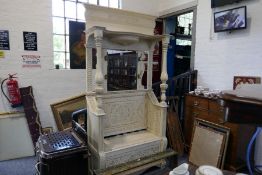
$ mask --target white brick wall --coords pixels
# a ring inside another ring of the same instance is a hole
[[[160,13],[163,11],[168,11],[168,10],[173,8],[175,7],[182,6],[188,3],[194,2],[196,0],[165,0],[163,1],[158,1],[158,9]],[[173,10],[172,12],[174,12]]]
[[[85,70],[53,70],[52,37],[51,0],[13,0],[11,1],[5,1],[1,2],[0,11],[1,20],[0,21],[0,29],[9,30],[11,51],[5,51],[6,59],[0,59],[0,79],[5,78],[8,73],[18,73],[20,86],[21,87],[32,85],[34,89],[35,98],[43,126],[56,126],[50,108],[50,104],[70,96],[79,94],[85,91]],[[248,20],[248,29],[234,32],[230,34],[226,33],[213,34],[213,30],[212,11],[209,0],[198,0],[198,6],[196,36],[195,68],[199,70],[199,84],[211,88],[228,89],[232,89],[232,80],[234,75],[243,75],[262,76],[262,53],[261,49],[262,27],[262,19],[259,12],[262,6],[262,1],[245,1],[240,5],[247,4]],[[181,0],[177,1],[168,1],[162,4],[159,2],[154,1],[154,3],[145,1],[141,3],[124,0],[123,5],[124,9],[151,14],[156,14],[155,11],[159,8],[165,10],[178,6],[183,5]],[[37,32],[38,36],[38,52],[28,52],[23,50],[23,41],[22,32],[27,31]],[[25,54],[41,55],[41,60],[42,68],[21,68],[21,56]],[[0,111],[8,111],[12,110],[0,92]],[[227,8],[234,7],[234,5],[224,7]],[[185,3],[190,3],[190,0],[186,0]]]
[[[198,0],[197,13],[196,39],[195,58],[195,69],[199,70],[198,79],[198,84],[213,89],[218,89],[223,90],[228,89],[232,89],[233,85],[233,76],[237,75],[252,76],[258,76],[262,77],[262,52],[261,48],[262,40],[262,22],[261,13],[262,1],[244,1],[240,3],[226,6],[212,10],[211,7],[211,0]],[[236,7],[244,5],[247,5],[247,10],[248,26],[246,30],[235,31],[231,33],[226,32],[220,33],[213,33],[213,12]],[[177,7],[182,7],[186,4],[190,4],[196,0],[175,0],[177,1],[167,0],[167,1],[159,3],[160,14],[171,9],[180,9]]]
[[[7,77],[8,73],[18,73],[20,87],[24,87],[32,85],[38,110],[40,113],[40,117],[43,127],[52,126],[56,128],[55,122],[50,108],[50,104],[71,96],[77,95],[85,91],[85,70],[53,70],[53,56],[52,49],[53,51],[52,26],[52,11],[51,7],[52,5],[51,0],[13,0],[11,1],[2,1],[0,7],[0,14],[1,18],[0,23],[0,30],[9,30],[10,43],[11,51],[5,51],[5,58],[0,60],[0,79]],[[23,44],[23,31],[37,32],[38,42],[38,51],[34,52],[24,51]],[[22,68],[21,55],[41,55],[41,68]],[[0,92],[0,112],[13,110],[6,101]]]
[[[217,11],[232,8],[243,5],[247,5],[247,10],[248,26],[246,30],[233,31],[232,33],[225,32],[221,33],[213,33],[213,14],[210,3],[212,1],[200,0],[198,2],[196,36],[195,63],[195,69],[199,70],[198,84],[214,89],[218,88],[222,90],[227,89],[233,89],[233,76],[237,75],[252,76],[258,76],[262,77],[262,52],[261,48],[262,40],[261,42],[262,34],[262,22],[261,13],[262,1],[244,1],[238,4],[230,5],[220,8],[214,9]]]
[[[147,14],[155,16],[158,16],[158,5],[160,1],[158,0],[122,0],[122,9],[136,12],[141,13]]]

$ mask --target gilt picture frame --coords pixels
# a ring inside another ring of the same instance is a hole
[[[218,168],[223,169],[226,155],[227,148],[230,132],[230,128],[225,127],[220,125],[197,118],[195,120],[192,140],[190,149],[189,158],[189,162],[197,166],[202,166],[200,165],[206,164],[214,166]]]
[[[58,130],[61,131],[71,128],[72,118],[72,114],[73,112],[81,109],[86,108],[86,101],[85,94],[82,94],[80,95],[68,98],[58,102],[54,103],[50,105],[55,119]]]
[[[255,76],[234,76],[233,81],[233,90],[241,88],[242,85],[245,84],[261,84],[261,77]]]

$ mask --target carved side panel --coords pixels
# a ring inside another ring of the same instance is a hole
[[[122,149],[118,151],[114,151],[112,152],[106,153],[106,168],[124,163],[131,161],[154,154],[159,153],[160,151],[160,141],[156,141],[152,142],[136,146],[126,149]]]
[[[156,134],[159,134],[160,129],[161,131],[162,121],[162,111],[161,107],[157,107],[153,104],[148,96],[146,98],[147,102],[146,105],[147,103],[146,109],[147,107],[147,123],[148,129],[151,133],[152,132]]]
[[[103,133],[102,120],[104,116],[104,114],[101,114],[97,113],[97,102],[95,96],[90,95],[92,96],[87,96],[87,109],[88,113],[87,124],[88,125],[87,127],[88,143],[98,152],[100,152],[104,150],[104,149],[103,138],[104,140]]]
[[[103,103],[104,105],[104,110],[106,114],[106,116],[104,119],[104,135],[106,136],[115,135],[117,134],[129,132],[146,128],[145,106],[145,99],[144,95],[142,96],[138,96],[116,97],[111,97],[113,98],[104,99]]]

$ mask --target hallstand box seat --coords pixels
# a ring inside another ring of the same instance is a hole
[[[166,67],[166,55],[169,39],[167,36],[154,36],[136,33],[108,31],[103,27],[94,27],[87,30],[87,91],[86,95],[88,116],[87,126],[88,144],[91,155],[89,163],[89,168],[91,175],[94,171],[108,168],[156,154],[165,151],[167,146],[166,129],[166,118],[167,108],[165,92],[167,87],[166,82],[167,78]],[[162,72],[161,77],[162,82],[161,87],[161,101],[159,102],[152,90],[152,78],[153,54],[155,46],[159,41],[163,42]],[[145,64],[147,64],[147,84],[145,88],[141,83],[145,68]],[[96,67],[95,72],[92,70],[93,52],[96,48]],[[158,165],[164,163],[158,160]]]
[[[156,17],[123,10],[95,6],[87,4],[85,5],[86,11],[86,72],[86,94],[88,117],[87,125],[88,145],[91,155],[89,165],[89,173],[92,174],[96,171],[106,169],[132,161],[153,155],[165,151],[167,146],[166,131],[166,108],[167,108],[165,92],[167,88],[166,82],[168,78],[166,64],[166,57],[169,40],[169,36],[157,35],[153,35],[155,21]],[[162,40],[162,57],[161,72],[161,102],[158,101],[152,90],[153,53],[156,45]],[[147,81],[146,85],[142,85],[142,78],[145,71],[147,71]],[[161,165],[163,161],[157,161],[157,163],[151,163],[150,166]],[[148,164],[142,168],[151,168]],[[134,169],[129,172],[137,171]]]
[[[89,119],[88,123],[92,123],[93,127],[90,125],[88,129],[91,127],[88,134],[88,139],[93,157],[94,169],[102,169],[135,160],[161,152],[165,151],[167,144],[167,140],[165,136],[165,121],[166,121],[163,109],[165,109],[156,99],[152,91],[143,91],[139,92],[135,91],[131,92],[116,92],[100,96],[103,99],[104,113],[103,115],[97,115],[90,105],[96,101],[94,96],[87,96],[87,105],[89,109]],[[98,128],[96,123],[100,118],[101,120],[102,127],[100,127],[100,132],[103,132],[101,139],[96,135],[99,134]],[[101,145],[97,144],[101,140]]]

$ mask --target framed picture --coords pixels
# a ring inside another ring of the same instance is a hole
[[[260,84],[261,82],[261,77],[251,76],[234,76],[233,83],[233,89],[236,90],[234,89],[239,89],[242,84]]]
[[[50,105],[56,122],[58,130],[61,131],[66,129],[71,128],[71,123],[72,121],[71,116],[72,118],[72,113],[76,111],[81,109],[86,108],[86,101],[85,94],[83,94],[81,95],[69,98],[64,100]]]
[[[84,22],[74,21],[69,21],[69,34],[70,52],[70,69],[85,69],[86,67],[86,58],[85,35],[85,24]]]
[[[51,127],[44,127],[46,128],[42,128],[42,130],[44,134],[48,134],[53,132],[53,128]]]
[[[189,157],[189,162],[197,166],[205,165],[209,165],[214,166],[218,168],[223,169],[224,165],[224,161],[225,159],[228,142],[230,131],[230,129],[210,122],[200,119],[196,118],[195,121],[192,140],[191,145]]]

